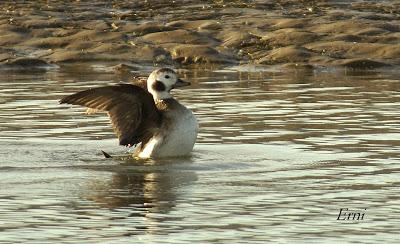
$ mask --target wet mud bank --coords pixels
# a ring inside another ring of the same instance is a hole
[[[177,67],[187,65],[211,65],[224,66],[248,64],[265,65],[277,65],[294,68],[333,67],[341,67],[353,69],[372,69],[386,67],[397,67],[400,63],[400,4],[393,1],[295,1],[291,0],[271,1],[202,1],[183,0],[179,1],[141,1],[137,3],[130,1],[120,1],[112,3],[108,1],[76,1],[70,2],[60,1],[42,2],[30,1],[15,3],[8,1],[0,2],[0,68],[45,68],[74,63],[91,62],[110,64],[149,65],[172,65]]]

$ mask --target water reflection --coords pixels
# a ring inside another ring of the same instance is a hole
[[[147,160],[139,160],[128,157],[124,163],[112,166],[112,168],[108,167],[102,169],[113,172],[110,178],[102,179],[97,178],[89,180],[87,184],[88,188],[83,190],[86,194],[85,198],[94,201],[104,207],[111,209],[125,207],[144,209],[148,212],[153,213],[168,213],[174,206],[181,187],[192,183],[197,180],[196,172],[182,170],[173,166],[179,163],[180,167],[191,162],[190,158],[157,161]],[[122,160],[120,158],[111,160]],[[143,214],[140,210],[139,214]]]

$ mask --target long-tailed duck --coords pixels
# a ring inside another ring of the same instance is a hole
[[[115,132],[118,136],[120,145],[129,146],[138,145],[136,150],[134,156],[141,158],[155,158],[181,156],[188,155],[192,150],[196,140],[198,128],[197,121],[191,110],[187,108],[174,99],[170,93],[173,88],[181,87],[190,85],[190,83],[179,79],[175,71],[168,68],[163,68],[155,70],[151,73],[146,82],[134,85],[130,84],[120,84],[89,89],[67,96],[60,100],[60,103],[65,103],[86,106],[90,110],[107,111]]]

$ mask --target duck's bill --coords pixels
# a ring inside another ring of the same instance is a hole
[[[173,88],[182,87],[191,85],[191,83],[180,79],[176,80],[178,81],[173,85]]]

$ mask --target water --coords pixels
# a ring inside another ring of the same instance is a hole
[[[200,123],[200,134],[192,156],[187,158],[152,161],[136,161],[127,157],[104,159],[100,149],[115,155],[126,155],[130,150],[120,147],[104,114],[85,116],[82,108],[59,105],[57,101],[64,95],[90,87],[118,82],[122,78],[99,67],[93,71],[72,68],[42,72],[19,72],[3,71],[0,77],[0,243],[30,242],[34,243],[74,242],[97,243],[186,243],[190,242],[249,243],[338,242],[386,243],[399,241],[400,219],[399,195],[400,169],[399,165],[400,149],[400,81],[398,73],[388,72],[345,73],[341,71],[287,72],[255,70],[238,72],[234,70],[218,70],[214,71],[186,70],[183,77],[195,84],[190,88],[175,91],[176,97],[194,111]],[[364,221],[337,221],[340,207],[365,212]]]

